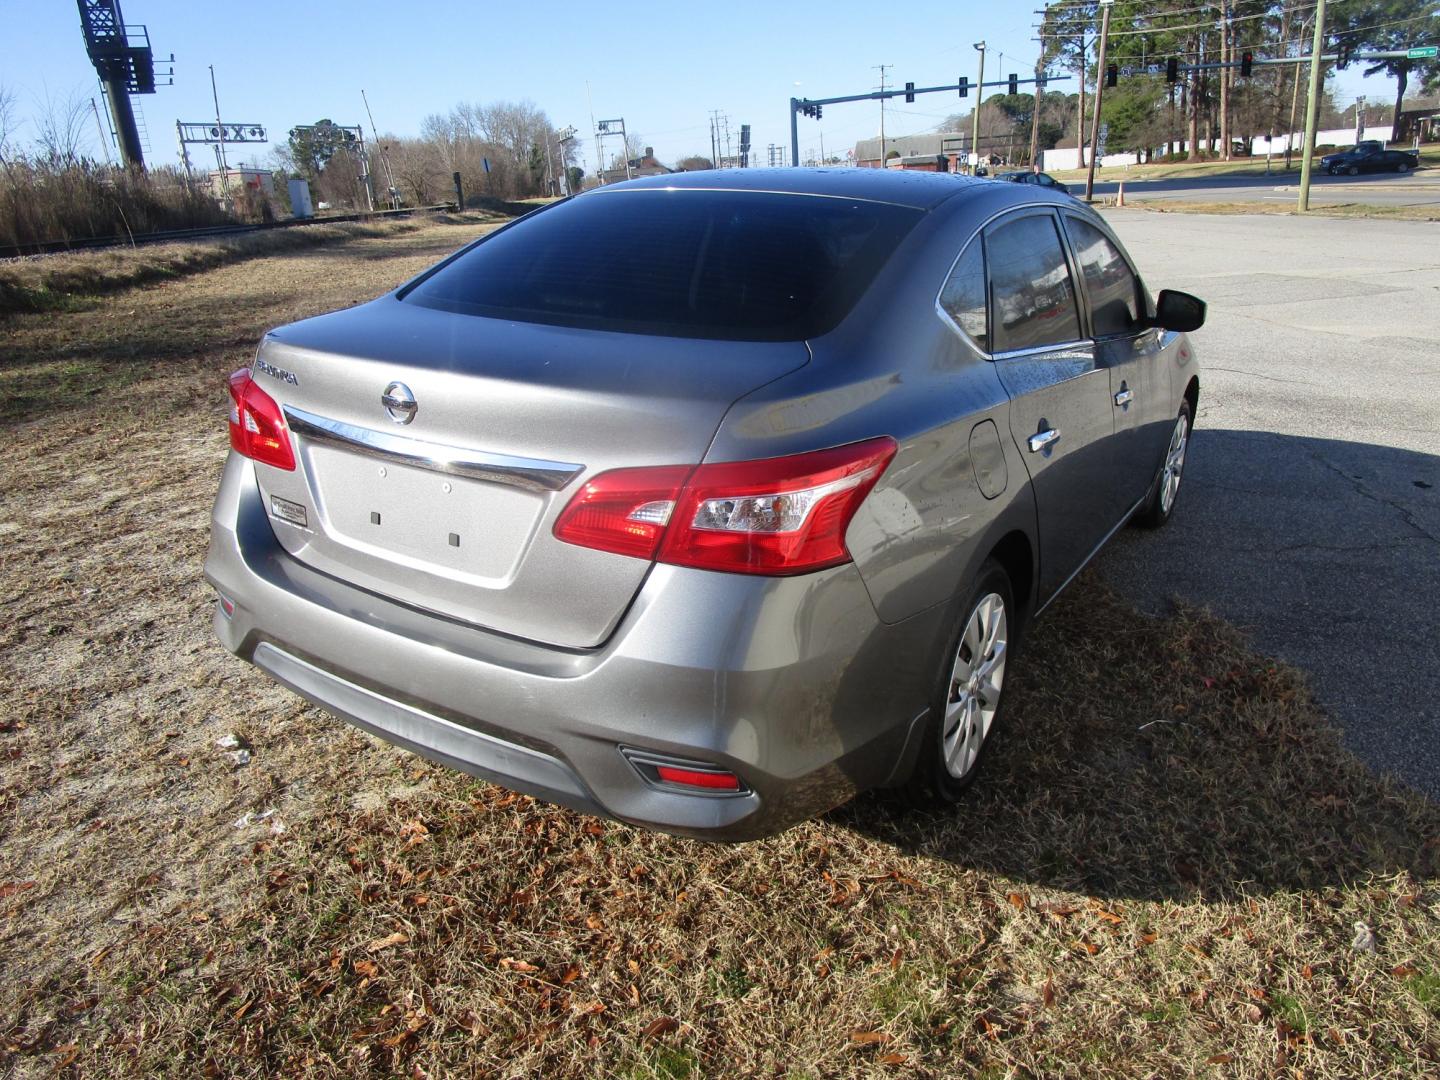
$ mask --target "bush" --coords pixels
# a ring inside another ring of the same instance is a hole
[[[38,157],[8,160],[0,170],[0,244],[24,246],[49,241],[69,241],[101,237],[135,235],[159,231],[236,223],[236,217],[221,207],[201,181],[192,180],[176,169],[158,169],[144,172],[83,161],[73,164],[58,164]]]

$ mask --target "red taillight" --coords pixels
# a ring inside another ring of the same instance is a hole
[[[736,791],[740,790],[740,781],[733,773],[717,771],[705,771],[658,764],[654,767],[659,780],[669,783],[712,790]]]
[[[654,558],[657,547],[669,521],[681,487],[693,466],[623,469],[600,474],[585,484],[563,511],[554,528],[557,537],[570,543],[650,560]]]
[[[618,470],[597,476],[580,491],[556,522],[555,536],[568,542],[667,563],[721,571],[769,575],[794,575],[850,561],[843,537],[855,513],[894,456],[898,446],[892,438],[885,437],[807,454],[744,462]]]
[[[256,461],[292,472],[296,466],[293,450],[281,410],[275,401],[254,383],[249,369],[240,369],[229,376],[228,389],[232,401],[228,425],[231,445],[239,453]]]

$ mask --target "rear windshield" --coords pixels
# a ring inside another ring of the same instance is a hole
[[[859,200],[752,192],[690,190],[625,191],[588,195],[548,208],[490,237],[429,275],[402,296],[408,301],[442,309],[504,319],[656,335],[743,340],[800,340],[826,332],[845,316],[922,213],[914,209]]]

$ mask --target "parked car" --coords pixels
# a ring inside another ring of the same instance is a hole
[[[1004,710],[1007,675],[1026,628],[1122,524],[1163,525],[1175,509],[1200,387],[1188,332],[1203,324],[1204,303],[1178,292],[1151,298],[1127,252],[1095,211],[1043,188],[927,174],[834,169],[677,174],[607,186],[534,212],[488,235],[378,300],[270,331],[251,366],[230,376],[230,451],[215,507],[206,576],[219,594],[214,626],[224,646],[340,718],[438,761],[547,800],[671,832],[729,840],[768,835],[872,787],[902,785],[943,802],[961,797]]]
[[[1035,185],[1047,189],[1066,194],[1070,194],[1068,186],[1043,172],[1023,171],[1015,171],[998,174],[996,179],[1018,183]]]
[[[1389,171],[1403,173],[1419,167],[1418,154],[1407,150],[1386,149],[1383,143],[1377,140],[1364,140],[1346,151],[1321,157],[1321,168],[1331,175],[1345,174],[1353,176],[1363,172]]]

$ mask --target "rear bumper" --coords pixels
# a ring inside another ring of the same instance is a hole
[[[487,632],[387,600],[310,569],[283,550],[263,509],[250,462],[231,454],[214,511],[206,577],[235,606],[229,615],[217,608],[214,627],[224,646],[308,699],[365,730],[455,768],[552,802],[676,833],[731,841],[769,835],[903,774],[911,733],[923,718],[943,612],[937,608],[894,626],[880,623],[856,569],[849,565],[797,578],[758,578],[656,565],[609,641],[594,650],[567,650]],[[749,788],[741,793],[694,794],[651,783],[622,754],[622,748],[733,770]]]

